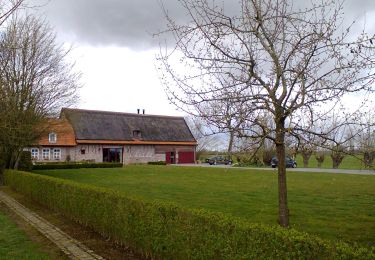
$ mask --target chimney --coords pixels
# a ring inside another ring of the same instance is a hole
[[[144,110],[143,108],[142,113],[145,114],[145,109]]]
[[[137,114],[140,114],[140,109],[137,109]]]

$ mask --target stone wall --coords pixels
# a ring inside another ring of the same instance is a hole
[[[165,161],[165,153],[155,153],[155,146],[153,145],[128,145],[124,147],[124,164],[141,163],[145,163],[153,161]]]
[[[43,147],[31,147],[34,148],[39,148],[39,158],[38,162],[47,162],[66,161],[68,155],[70,157],[70,161],[75,162],[85,161],[94,162],[103,162],[103,148],[120,148],[122,152],[120,156],[122,158],[122,162],[126,164],[145,163],[153,161],[166,161],[166,152],[176,152],[176,159],[178,162],[178,151],[194,151],[194,147],[181,146],[139,145],[95,145],[91,144],[87,145],[80,145],[82,144],[71,147],[44,147],[46,148],[50,148],[50,160],[42,160],[42,151]],[[61,160],[53,160],[53,149],[57,148],[61,149]],[[31,151],[31,148],[26,149]]]

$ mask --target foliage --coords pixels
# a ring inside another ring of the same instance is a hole
[[[33,165],[32,170],[42,170],[61,169],[69,169],[90,168],[116,168],[123,167],[123,163],[46,163],[44,164],[37,164]]]
[[[270,165],[271,163],[272,158],[275,156],[275,151],[270,149],[266,149],[264,150],[263,150],[262,154],[262,158],[264,165]]]
[[[264,165],[259,155],[258,154],[254,154],[242,152],[240,153],[235,153],[234,156],[236,158],[237,162],[234,166],[245,167],[253,166],[254,167],[262,166]]]
[[[164,161],[156,161],[152,162],[148,162],[149,165],[166,165],[166,162]]]
[[[203,210],[185,209],[170,203],[154,202],[148,202],[109,190],[94,187],[54,178],[16,171],[6,171],[6,183],[14,189],[28,196],[32,199],[52,209],[61,211],[67,216],[91,228],[96,231],[121,243],[125,243],[132,246],[147,256],[155,258],[182,259],[198,259],[269,258],[345,258],[349,259],[375,257],[374,249],[357,248],[344,243],[332,243],[304,233],[298,232],[292,229],[284,230],[279,227],[270,227],[254,224],[232,217]]]
[[[33,167],[32,159],[31,156],[31,152],[29,151],[22,151],[19,158],[18,165],[18,169],[22,171],[31,171]]]
[[[0,186],[4,185],[3,184],[3,178],[5,177],[3,177],[5,166],[5,162],[1,153],[1,150],[0,153]]]

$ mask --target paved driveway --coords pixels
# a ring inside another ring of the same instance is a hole
[[[375,170],[359,170],[337,169],[332,169],[310,168],[289,168],[286,170],[290,171],[299,172],[310,172],[331,173],[348,174],[369,175],[375,175]],[[271,171],[275,171],[275,173],[277,169],[269,168],[244,167],[233,167],[229,165],[210,165],[206,163],[201,163],[203,164],[182,164],[172,165],[182,167],[187,166],[200,167],[217,168],[227,168],[244,169],[242,170],[251,169],[260,170]]]

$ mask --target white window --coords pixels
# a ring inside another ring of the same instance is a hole
[[[45,160],[49,160],[50,158],[50,149],[48,148],[43,148],[42,153],[42,158]]]
[[[54,149],[53,150],[53,159],[56,160],[60,160],[61,158],[61,149],[56,148]]]
[[[39,149],[37,148],[31,148],[31,154],[32,160],[38,160],[39,158]]]
[[[56,143],[57,139],[57,137],[56,133],[49,133],[49,143]]]

